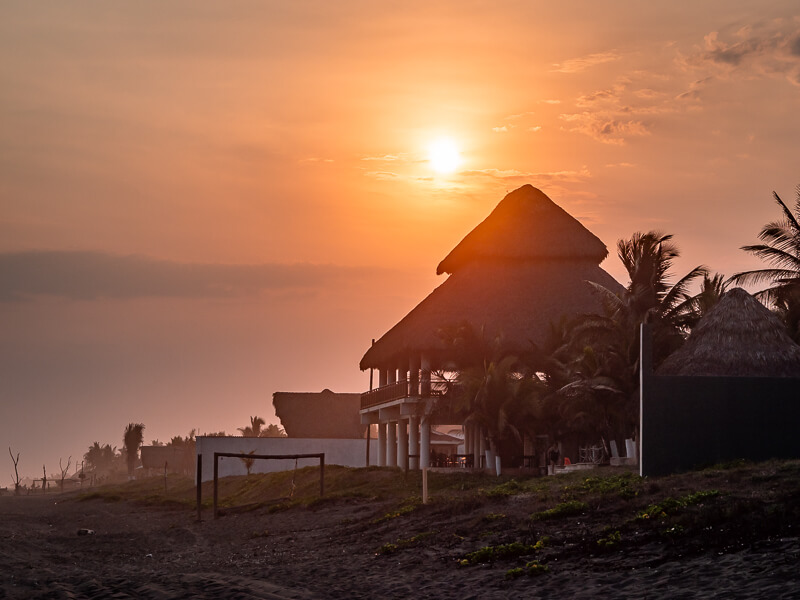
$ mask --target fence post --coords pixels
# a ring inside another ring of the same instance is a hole
[[[197,520],[201,522],[202,492],[202,454],[197,454],[196,482],[197,490],[196,488],[197,511]]]
[[[213,453],[214,458],[213,471],[213,513],[214,519],[218,519],[218,507],[217,509],[218,501],[218,459],[219,461],[218,453]]]
[[[325,457],[324,453],[320,455],[320,497],[324,497],[324,477],[325,461]]]

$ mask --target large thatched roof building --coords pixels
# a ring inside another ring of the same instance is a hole
[[[598,265],[609,254],[603,242],[538,189],[527,184],[507,195],[489,216],[464,238],[437,267],[437,274],[450,273],[449,278],[375,343],[366,353],[360,363],[361,369],[401,368],[424,354],[433,369],[446,367],[449,359],[440,332],[443,327],[467,323],[490,339],[500,335],[511,352],[529,350],[532,344],[542,344],[551,323],[559,322],[561,316],[600,311],[600,301],[586,281],[594,281],[616,291],[623,288]]]
[[[469,324],[487,340],[501,338],[505,350],[513,352],[528,351],[545,340],[551,325],[566,316],[601,311],[601,301],[587,281],[596,282],[614,291],[621,291],[623,287],[598,265],[609,254],[603,242],[538,189],[527,184],[507,195],[489,216],[462,240],[438,266],[437,274],[448,273],[449,277],[415,308],[370,347],[360,362],[361,369],[376,369],[379,374],[379,387],[361,396],[362,422],[379,424],[379,436],[385,436],[385,454],[379,458],[379,464],[402,465],[409,446],[418,448],[416,436],[421,435],[419,457],[425,467],[428,429],[424,421],[430,418],[431,370],[453,368],[453,357],[441,335],[442,329]],[[467,434],[467,452],[478,448],[478,436]]]
[[[800,346],[792,340],[780,320],[748,292],[740,288],[734,288],[726,293],[715,307],[708,312],[694,329],[684,346],[666,359],[656,372],[660,375],[746,377],[800,377]]]

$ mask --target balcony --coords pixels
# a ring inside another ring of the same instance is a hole
[[[410,381],[398,381],[398,382],[386,385],[361,394],[361,408],[362,410],[396,400],[398,400],[412,396],[423,397],[438,397],[443,396],[446,390],[446,386],[444,382],[431,382],[427,385],[416,385],[412,393]]]
[[[409,396],[408,389],[409,388],[408,381],[401,381],[390,384],[365,392],[361,394],[361,410],[388,402],[401,399]]]

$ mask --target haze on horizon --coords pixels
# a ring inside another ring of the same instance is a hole
[[[274,391],[364,391],[370,379],[357,368],[364,350],[436,286],[435,265],[511,190],[530,182],[604,240],[612,254],[601,266],[623,283],[627,282],[613,251],[617,239],[654,228],[673,234],[682,251],[677,274],[701,263],[726,275],[760,265],[738,247],[754,242],[761,225],[778,217],[771,191],[793,203],[799,178],[797,141],[800,137],[800,6],[794,1],[724,0],[646,5],[634,0],[490,3],[256,2],[92,3],[4,3],[0,9],[0,445],[18,451],[23,475],[55,472],[60,458],[79,460],[93,441],[120,446],[126,423],[144,422],[146,443],[197,430],[234,432],[254,414],[276,423],[270,400]],[[432,169],[429,147],[447,138],[459,149],[446,168]],[[14,468],[8,460],[0,485],[6,485]]]

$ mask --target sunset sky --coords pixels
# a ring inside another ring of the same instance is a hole
[[[618,239],[651,228],[673,233],[683,253],[678,275],[701,263],[726,275],[760,265],[738,248],[755,241],[761,225],[779,216],[771,191],[793,204],[800,173],[800,4],[795,0],[494,2],[186,1],[178,2],[8,2],[0,5],[0,445],[20,453],[22,473],[40,476],[43,462],[51,474],[70,454],[75,462],[94,441],[121,447],[124,425],[144,422],[146,443],[197,430],[237,432],[254,414],[276,423],[271,400],[274,391],[364,391],[370,380],[357,366],[368,346],[444,279],[435,275],[436,264],[510,191],[528,182],[539,188],[603,240],[612,254],[601,266],[627,284],[613,248]],[[433,170],[428,148],[442,138],[457,148],[461,159],[450,174]],[[0,485],[8,485],[14,467],[7,458]]]

